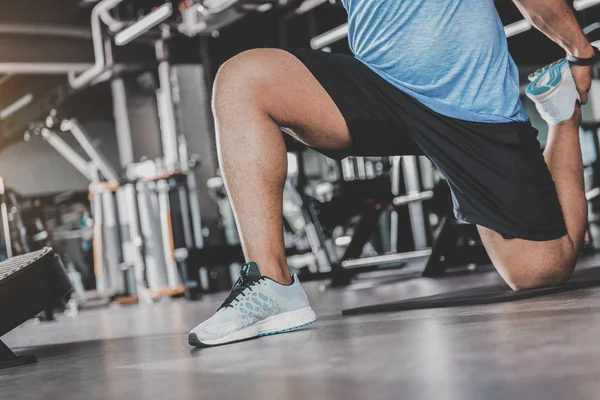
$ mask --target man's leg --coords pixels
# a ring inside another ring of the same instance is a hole
[[[257,263],[262,274],[284,284],[291,280],[286,261],[283,240],[282,215],[283,188],[287,174],[287,161],[286,148],[280,127],[290,128],[299,140],[311,146],[325,150],[342,150],[351,146],[351,139],[344,118],[328,94],[305,66],[295,57],[286,51],[271,49],[259,49],[243,53],[226,62],[217,75],[213,95],[213,110],[216,122],[217,142],[220,165],[235,214],[246,259]]]
[[[193,346],[216,345],[300,328],[315,321],[316,316],[296,276],[290,276],[284,252],[282,205],[284,184],[287,173],[287,155],[282,130],[310,146],[334,157],[352,153],[355,148],[366,154],[412,154],[420,152],[407,129],[407,122],[414,111],[414,101],[393,87],[362,63],[351,56],[302,50],[291,53],[280,50],[261,49],[242,53],[224,64],[218,72],[214,86],[213,110],[215,117],[220,165],[234,210],[247,261],[242,267],[239,280],[216,313],[191,330],[188,341]],[[351,138],[347,122],[354,132]]]
[[[555,184],[558,196],[565,219],[568,234],[560,239],[542,242],[513,239],[507,240],[497,233],[484,227],[478,227],[485,246],[495,266],[506,281],[514,289],[522,289],[560,284],[569,279],[573,271],[587,225],[587,204],[584,190],[582,157],[579,139],[579,126],[581,115],[578,107],[575,115],[569,120],[558,126],[551,126],[544,157]]]

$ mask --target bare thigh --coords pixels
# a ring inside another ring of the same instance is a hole
[[[290,53],[280,49],[254,49],[242,53],[227,61],[219,71],[215,83],[213,106],[218,120],[220,110],[233,108],[237,112],[249,111],[253,113],[265,113],[285,131],[309,146],[324,150],[343,150],[349,148],[352,142],[345,120],[338,108],[327,92],[303,63]]]

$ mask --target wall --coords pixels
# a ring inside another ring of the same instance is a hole
[[[70,191],[87,191],[89,182],[73,167],[40,137],[34,137],[30,142],[19,142],[4,149],[0,154],[0,174],[6,181],[9,186],[24,195],[43,194]],[[118,155],[116,151],[116,138],[112,121],[89,121],[82,124],[87,134],[91,137],[93,142],[106,156],[111,164],[118,169]],[[83,152],[69,133],[59,133],[66,141],[83,156]]]
[[[157,104],[155,93],[141,90],[135,80],[126,80],[126,91],[127,105],[132,138],[133,152],[135,161],[139,161],[143,157],[150,159],[158,158],[162,156],[162,147],[160,133]]]

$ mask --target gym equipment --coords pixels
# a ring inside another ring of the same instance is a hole
[[[185,8],[181,10],[182,22],[177,26],[177,30],[181,33],[189,37],[194,37],[200,35],[211,35],[214,37],[218,37],[220,29],[229,25],[242,18],[245,15],[232,6],[240,0],[227,0],[219,4],[217,8],[212,7],[208,8],[196,4],[192,0],[188,0],[189,5]]]
[[[38,251],[15,257],[0,263],[0,337],[45,309],[53,305],[70,292],[72,288],[67,273],[60,260],[52,248],[45,248]],[[35,363],[37,359],[34,355],[18,356],[14,353],[0,339],[0,369]]]
[[[137,174],[137,181],[135,185],[143,245],[146,268],[142,278],[138,275],[138,279],[147,279],[147,287],[153,292],[163,291],[167,288],[173,294],[181,294],[184,290],[184,286],[189,289],[197,286],[197,282],[191,282],[187,277],[187,266],[190,253],[195,249],[203,247],[202,237],[198,238],[196,234],[201,234],[194,227],[194,219],[191,207],[192,197],[196,196],[196,192],[189,185],[190,173],[178,172],[174,174],[162,173],[155,174],[146,177],[139,175],[142,171],[133,172],[136,164],[131,164],[128,169],[128,176],[131,177]]]
[[[167,20],[173,14],[173,8],[172,4],[168,2],[157,8],[145,16],[135,21],[116,21],[109,13],[121,4],[125,0],[102,0],[95,5],[91,13],[90,19],[95,61],[94,65],[80,74],[79,75],[72,71],[68,75],[69,84],[74,89],[80,89],[92,84],[98,80],[112,75],[112,53],[110,45],[106,46],[102,23],[106,24],[110,33],[115,35],[115,45],[122,46],[132,41]]]
[[[0,178],[0,194],[1,198],[0,209],[2,222],[3,232],[2,230],[4,241],[6,258],[11,258],[13,255],[13,251],[12,240],[9,222],[9,215],[6,196],[6,190],[4,180]]]
[[[74,89],[80,89],[90,84],[97,79],[103,74],[109,71],[109,62],[113,54],[107,54],[110,50],[110,46],[105,46],[101,22],[102,16],[106,16],[110,17],[109,12],[120,4],[124,0],[103,0],[94,6],[90,16],[95,61],[94,65],[79,75],[73,71],[68,74],[69,85]]]
[[[388,254],[364,258],[360,258],[360,253],[367,235],[374,230],[380,212],[371,213],[376,217],[371,219],[370,227],[358,225],[351,242],[342,258],[341,267],[334,271],[334,281],[345,282],[352,268],[359,272],[371,267],[421,258],[427,258],[427,262],[422,270],[422,276],[442,276],[448,268],[459,265],[488,263],[489,259],[479,241],[479,236],[474,225],[459,222],[454,218],[451,208],[446,205],[438,206],[439,210],[435,210],[438,221],[435,232],[431,232],[430,222],[423,202],[433,200],[435,196],[438,203],[450,198],[447,187],[443,181],[435,182],[433,175],[433,167],[427,159],[413,156],[392,157],[392,165],[390,176],[392,184],[390,240],[391,246]],[[398,251],[398,235],[402,227],[411,229],[402,238],[402,243],[411,243],[412,250]],[[401,225],[398,220],[401,210],[405,205],[408,209],[408,219]],[[369,224],[369,217],[360,222]],[[399,189],[403,181],[405,189]],[[385,204],[385,198],[379,200]],[[427,211],[433,211],[430,206]]]
[[[72,87],[77,89],[94,83],[107,72],[110,61],[110,39],[104,49],[99,45],[104,42],[102,22],[108,27],[116,45],[120,47],[159,26],[158,35],[153,37],[158,70],[158,84],[155,88],[162,146],[162,158],[135,162],[124,80],[116,75],[111,82],[115,121],[121,165],[125,171],[124,177],[116,173],[86,139],[81,126],[75,119],[63,121],[60,125],[63,131],[71,131],[91,160],[87,162],[53,132],[54,126],[59,126],[55,113],[48,118],[40,134],[76,168],[91,181],[90,190],[95,225],[94,234],[95,268],[98,289],[102,292],[119,296],[129,295],[149,302],[163,295],[181,295],[185,289],[199,286],[198,282],[188,280],[186,267],[190,252],[204,246],[201,219],[194,168],[198,160],[188,156],[186,140],[180,132],[176,99],[178,88],[169,57],[167,42],[172,36],[168,19],[174,11],[173,3],[166,2],[135,21],[119,21],[109,14],[124,0],[102,0],[94,7],[91,18],[96,64],[79,76],[70,73],[69,80]]]
[[[412,275],[417,271],[424,276],[441,276],[450,268],[460,265],[486,264],[490,262],[481,243],[475,226],[458,222],[453,216],[449,188],[426,157],[408,156],[380,157],[349,157],[341,160],[327,178],[329,191],[320,188],[325,184],[316,184],[308,179],[303,154],[305,148],[288,138],[288,151],[295,155],[293,164],[297,164],[295,177],[288,174],[286,189],[294,192],[302,212],[305,225],[304,230],[317,266],[309,269],[310,273],[301,274],[303,279],[316,277],[331,278],[331,286],[347,286],[353,277],[361,273],[401,268]],[[410,260],[427,259],[417,268],[415,263],[407,268]]]
[[[214,37],[219,37],[219,29],[223,28],[235,22],[249,14],[255,13],[263,13],[275,9],[281,8],[292,9],[300,5],[305,0],[188,0],[184,2],[185,6],[180,8],[182,16],[182,21],[177,27],[178,31],[186,36],[193,37],[199,35],[211,35]]]
[[[379,313],[427,309],[479,305],[522,300],[549,295],[600,286],[600,268],[589,268],[575,271],[570,281],[560,286],[516,291],[512,291],[506,284],[491,286],[486,286],[471,288],[459,291],[381,304],[348,309],[341,311],[345,316]]]
[[[309,227],[307,231],[313,252],[320,256],[321,263],[328,263],[333,286],[347,285],[353,275],[385,266],[396,265],[402,266],[405,261],[416,258],[427,257],[431,254],[429,228],[425,218],[422,202],[433,198],[433,191],[429,190],[421,191],[421,179],[419,169],[419,158],[412,156],[405,157],[392,157],[386,168],[381,158],[348,157],[340,162],[342,179],[341,194],[326,202],[320,202],[305,192],[306,179],[302,174],[303,165],[299,164],[299,176],[297,185],[299,196],[302,200],[305,218]],[[377,231],[384,212],[390,212],[390,223],[389,234],[385,241],[389,243],[383,254],[366,257],[362,257],[365,246]],[[340,257],[327,233],[333,226],[338,226],[354,215],[359,215],[359,221],[355,226],[343,253]],[[412,251],[398,251],[399,233],[400,225],[411,228],[407,235],[412,237]],[[409,207],[407,216],[403,217],[406,224],[399,224],[399,211],[405,206]],[[404,181],[405,190],[399,188]]]
[[[129,43],[142,35],[166,20],[173,14],[173,7],[171,3],[166,3],[161,6],[156,8],[149,14],[136,21],[119,32],[115,36],[114,41],[117,46],[122,46]]]
[[[2,237],[4,241],[4,252],[0,253],[0,262],[15,255],[19,255],[31,252],[31,244],[35,241],[35,237],[30,237],[27,227],[24,223],[22,198],[17,192],[7,187],[3,178],[0,178],[0,218],[2,222]]]
[[[90,185],[90,201],[94,222],[93,230],[94,268],[96,279],[96,287],[99,292],[106,293],[109,297],[113,295],[123,295],[127,293],[126,281],[123,277],[123,272],[128,273],[124,265],[122,244],[117,207],[116,196],[119,186],[101,182]]]
[[[234,6],[241,2],[238,0],[200,0],[198,3],[198,10],[201,14],[206,16],[218,14]]]
[[[103,154],[96,148],[80,123],[75,118],[59,120],[57,113],[53,110],[46,119],[42,128],[38,130],[45,141],[49,144],[74,167],[90,181],[90,199],[91,207],[94,217],[94,269],[96,277],[96,287],[99,292],[109,297],[135,293],[135,288],[128,287],[127,282],[131,281],[126,276],[131,274],[134,266],[125,263],[124,257],[120,222],[117,204],[117,193],[120,189],[119,176]],[[56,127],[63,132],[70,132],[84,151],[90,161],[86,160],[55,132]],[[130,215],[126,210],[123,215]]]
[[[600,140],[598,136],[598,131],[600,128],[600,124],[596,123],[587,123],[583,122],[580,128],[580,139],[584,170],[584,181],[586,193],[586,199],[588,202],[588,231],[584,245],[583,251],[587,251],[591,252],[596,248],[600,242],[600,217],[598,203],[600,196]]]
[[[286,0],[198,0],[197,11],[204,16],[213,16],[224,12],[232,8],[245,13],[256,12],[260,13],[265,12],[277,7],[290,7],[290,3],[294,3],[294,1]]]
[[[196,299],[199,295],[200,281],[189,277],[198,275],[193,271],[188,271],[189,254],[204,247],[204,239],[202,233],[202,224],[194,168],[199,164],[196,156],[188,157],[186,138],[180,132],[177,104],[174,99],[178,90],[178,83],[170,62],[166,41],[170,35],[170,28],[162,27],[161,38],[155,42],[155,52],[158,63],[158,85],[156,92],[163,156],[157,160],[148,160],[138,163],[129,162],[126,166],[126,175],[128,180],[135,183],[141,232],[139,240],[143,245],[145,253],[146,267],[142,274],[138,272],[138,281],[144,280],[152,293],[169,293],[175,296],[184,292],[189,299]]]
[[[138,163],[128,162],[126,169],[127,180],[122,180],[98,150],[94,148],[82,127],[75,119],[59,121],[55,112],[51,113],[40,132],[43,138],[77,169],[90,180],[90,200],[94,218],[94,267],[98,292],[109,297],[131,296],[135,300],[140,296],[149,301],[163,295],[178,295],[184,293],[183,283],[187,283],[185,265],[189,249],[203,247],[199,206],[196,191],[196,180],[193,170],[197,160],[188,158],[184,138],[176,136],[176,124],[171,93],[170,66],[164,58],[159,65],[161,87],[157,91],[163,143],[164,159]],[[51,129],[59,125],[63,131],[71,131],[91,161],[85,160]],[[129,127],[123,125],[125,118],[119,114],[117,120],[117,126],[122,139]],[[117,80],[113,87],[114,97],[122,102],[122,87]],[[159,41],[157,52],[162,51],[163,42]]]
[[[476,225],[471,224],[456,220],[452,210],[448,210],[442,218],[433,236],[433,243],[431,249],[431,253],[422,272],[422,277],[439,277],[445,275],[449,268],[461,265],[482,265],[489,264],[490,260],[488,255],[480,240]]]

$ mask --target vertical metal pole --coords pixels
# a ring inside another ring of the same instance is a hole
[[[134,266],[137,286],[147,288],[147,284],[146,269],[144,255],[144,241],[141,233],[139,208],[138,208],[135,185],[132,182],[123,186],[122,190],[123,202],[123,208],[126,209],[129,216],[129,232],[132,248],[132,257],[134,261]]]
[[[150,289],[157,291],[163,289],[168,286],[166,268],[161,236],[161,226],[158,205],[156,198],[155,193],[151,192],[149,185],[155,183],[138,182],[136,186],[138,201],[141,233],[144,238],[145,259],[146,269],[146,275]]]
[[[126,92],[124,80],[122,78],[119,78],[112,80],[111,85],[113,104],[113,114],[115,122],[116,132],[120,162],[122,167],[125,167],[134,162],[134,154],[131,130],[128,112]]]
[[[432,190],[435,185],[435,170],[432,162],[426,157],[419,157],[419,164],[421,173],[422,185],[422,190]]]
[[[365,157],[356,157],[356,164],[358,176],[358,179],[363,180],[367,178],[366,166],[365,165]]]
[[[400,184],[401,156],[393,156],[392,159],[392,167],[390,176],[391,182],[391,191],[394,196],[400,195]],[[390,215],[390,253],[398,253],[398,245],[399,217],[398,213],[394,208]]]
[[[344,158],[341,162],[342,168],[342,174],[345,181],[351,181],[355,180],[355,174],[353,161],[354,157],[346,157],[348,158]],[[303,155],[299,155],[300,158]]]
[[[122,245],[115,195],[115,193],[106,188],[101,195],[103,211],[103,236],[104,247],[108,270],[108,276],[111,287],[117,294],[121,294],[125,293],[125,285],[121,268],[121,264],[123,260]]]
[[[138,292],[137,287],[141,287],[144,282],[144,262],[140,247],[136,245],[136,242],[141,245],[141,239],[139,235],[137,208],[135,202],[135,192],[134,185],[130,183],[119,188],[116,193],[116,198],[122,244],[123,259],[127,272],[126,276],[129,278],[126,281],[128,294],[135,296]]]
[[[92,205],[94,226],[93,227],[93,249],[94,271],[96,282],[96,288],[99,293],[105,293],[107,290],[107,285],[108,281],[106,277],[107,273],[104,267],[103,231],[103,217],[102,196],[95,191],[99,182],[99,177],[96,169],[92,169],[93,180],[90,186],[90,194]]]
[[[199,249],[204,248],[204,242],[202,232],[202,227],[201,214],[196,183],[196,177],[194,172],[191,169],[187,176],[187,180],[188,196],[190,208],[190,212],[192,221],[192,227],[195,247]]]
[[[160,124],[164,163],[167,171],[172,172],[178,167],[178,158],[177,127],[172,97],[171,74],[171,67],[167,58],[168,57],[164,40],[157,40],[155,47],[156,56],[159,63],[158,68],[159,88],[156,93]]]
[[[588,120],[599,121],[600,119],[600,80],[594,78],[590,91],[588,95],[589,99],[589,105],[583,108],[583,115],[582,117],[584,121]],[[595,248],[598,248],[600,244],[600,228],[597,224],[591,223],[593,224],[588,224],[591,238]],[[588,202],[588,221],[591,221],[598,217],[598,212],[594,210],[591,202]],[[593,171],[593,181],[595,183],[600,181],[600,176],[597,176],[599,168],[594,168]],[[595,136],[595,143],[600,142],[600,129],[596,129]],[[591,111],[590,116],[587,116],[586,109]],[[598,159],[600,162],[600,154],[597,154]]]
[[[202,232],[202,228],[200,208],[196,183],[196,176],[192,168],[196,164],[191,165],[189,159],[187,143],[186,139],[184,135],[179,135],[179,161],[182,172],[186,173],[186,183],[187,189],[186,193],[187,197],[186,201],[186,205],[189,212],[186,214],[185,219],[191,217],[191,232],[193,240],[190,247],[201,248],[204,246]],[[181,194],[182,207],[184,206],[183,201],[183,194]],[[190,224],[189,219],[186,219],[188,225]]]
[[[5,183],[4,179],[0,177],[0,183],[1,209],[1,213],[5,243],[7,259],[13,257],[12,246],[12,242],[10,230],[7,202]]]
[[[10,201],[13,207],[14,211],[13,213],[15,221],[16,228],[17,228],[21,245],[25,253],[29,253],[31,250],[29,244],[27,233],[27,229],[22,219],[22,215],[20,207],[16,196],[14,192],[8,192],[7,197]]]
[[[136,201],[135,186],[131,184],[126,184],[117,191],[116,195],[118,212],[120,223],[122,242],[123,258],[128,269],[127,274],[128,279],[127,283],[129,295],[138,295],[138,287],[144,289],[146,284],[145,273],[145,264],[142,249],[142,240],[140,234],[137,202]],[[134,162],[134,153],[131,128],[129,118],[125,83],[123,78],[118,78],[111,81],[111,85],[113,104],[113,113],[115,124],[120,163],[121,167],[125,168]]]
[[[375,169],[374,166],[374,162],[369,160],[365,160],[365,165],[366,175],[367,179],[372,179],[376,177]]]
[[[189,156],[188,152],[187,141],[184,135],[179,135],[178,140],[178,147],[179,165],[182,172],[186,173],[190,171],[189,160]]]
[[[192,225],[190,219],[190,212],[188,200],[188,194],[186,189],[187,188],[180,184],[177,189],[180,205],[182,216],[182,223],[184,231],[185,244],[187,249],[194,247],[194,244],[192,230]]]
[[[592,110],[591,111],[591,115],[589,119],[585,118],[587,116],[584,116],[584,120],[588,120],[591,119],[595,121],[600,120],[600,79],[594,79],[589,93],[589,106],[585,108]]]
[[[423,206],[421,202],[413,202],[408,204],[408,208],[415,247],[416,250],[425,249],[427,246],[427,231],[425,225]],[[403,172],[407,195],[420,193],[420,181],[417,160],[417,156],[404,156],[402,160]]]
[[[177,125],[173,100],[173,89],[171,81],[171,67],[169,63],[164,39],[169,35],[168,27],[162,30],[163,39],[156,42],[155,48],[158,65],[159,88],[157,92],[157,102],[159,114],[163,155],[163,164],[167,171],[172,173],[179,168],[179,149],[177,137]],[[173,231],[169,198],[169,183],[165,180],[159,180],[157,184],[158,199],[164,255],[169,289],[177,289],[181,284],[174,252]]]
[[[175,257],[175,252],[173,238],[171,214],[169,199],[169,183],[165,180],[161,180],[157,182],[158,201],[160,213],[161,229],[164,254],[169,288],[174,289],[178,288],[181,284]]]
[[[107,289],[107,281],[105,278],[103,246],[102,233],[102,203],[100,195],[95,195],[92,197],[93,207],[94,224],[93,229],[93,247],[94,271],[96,282],[96,288],[99,293],[105,293]]]

